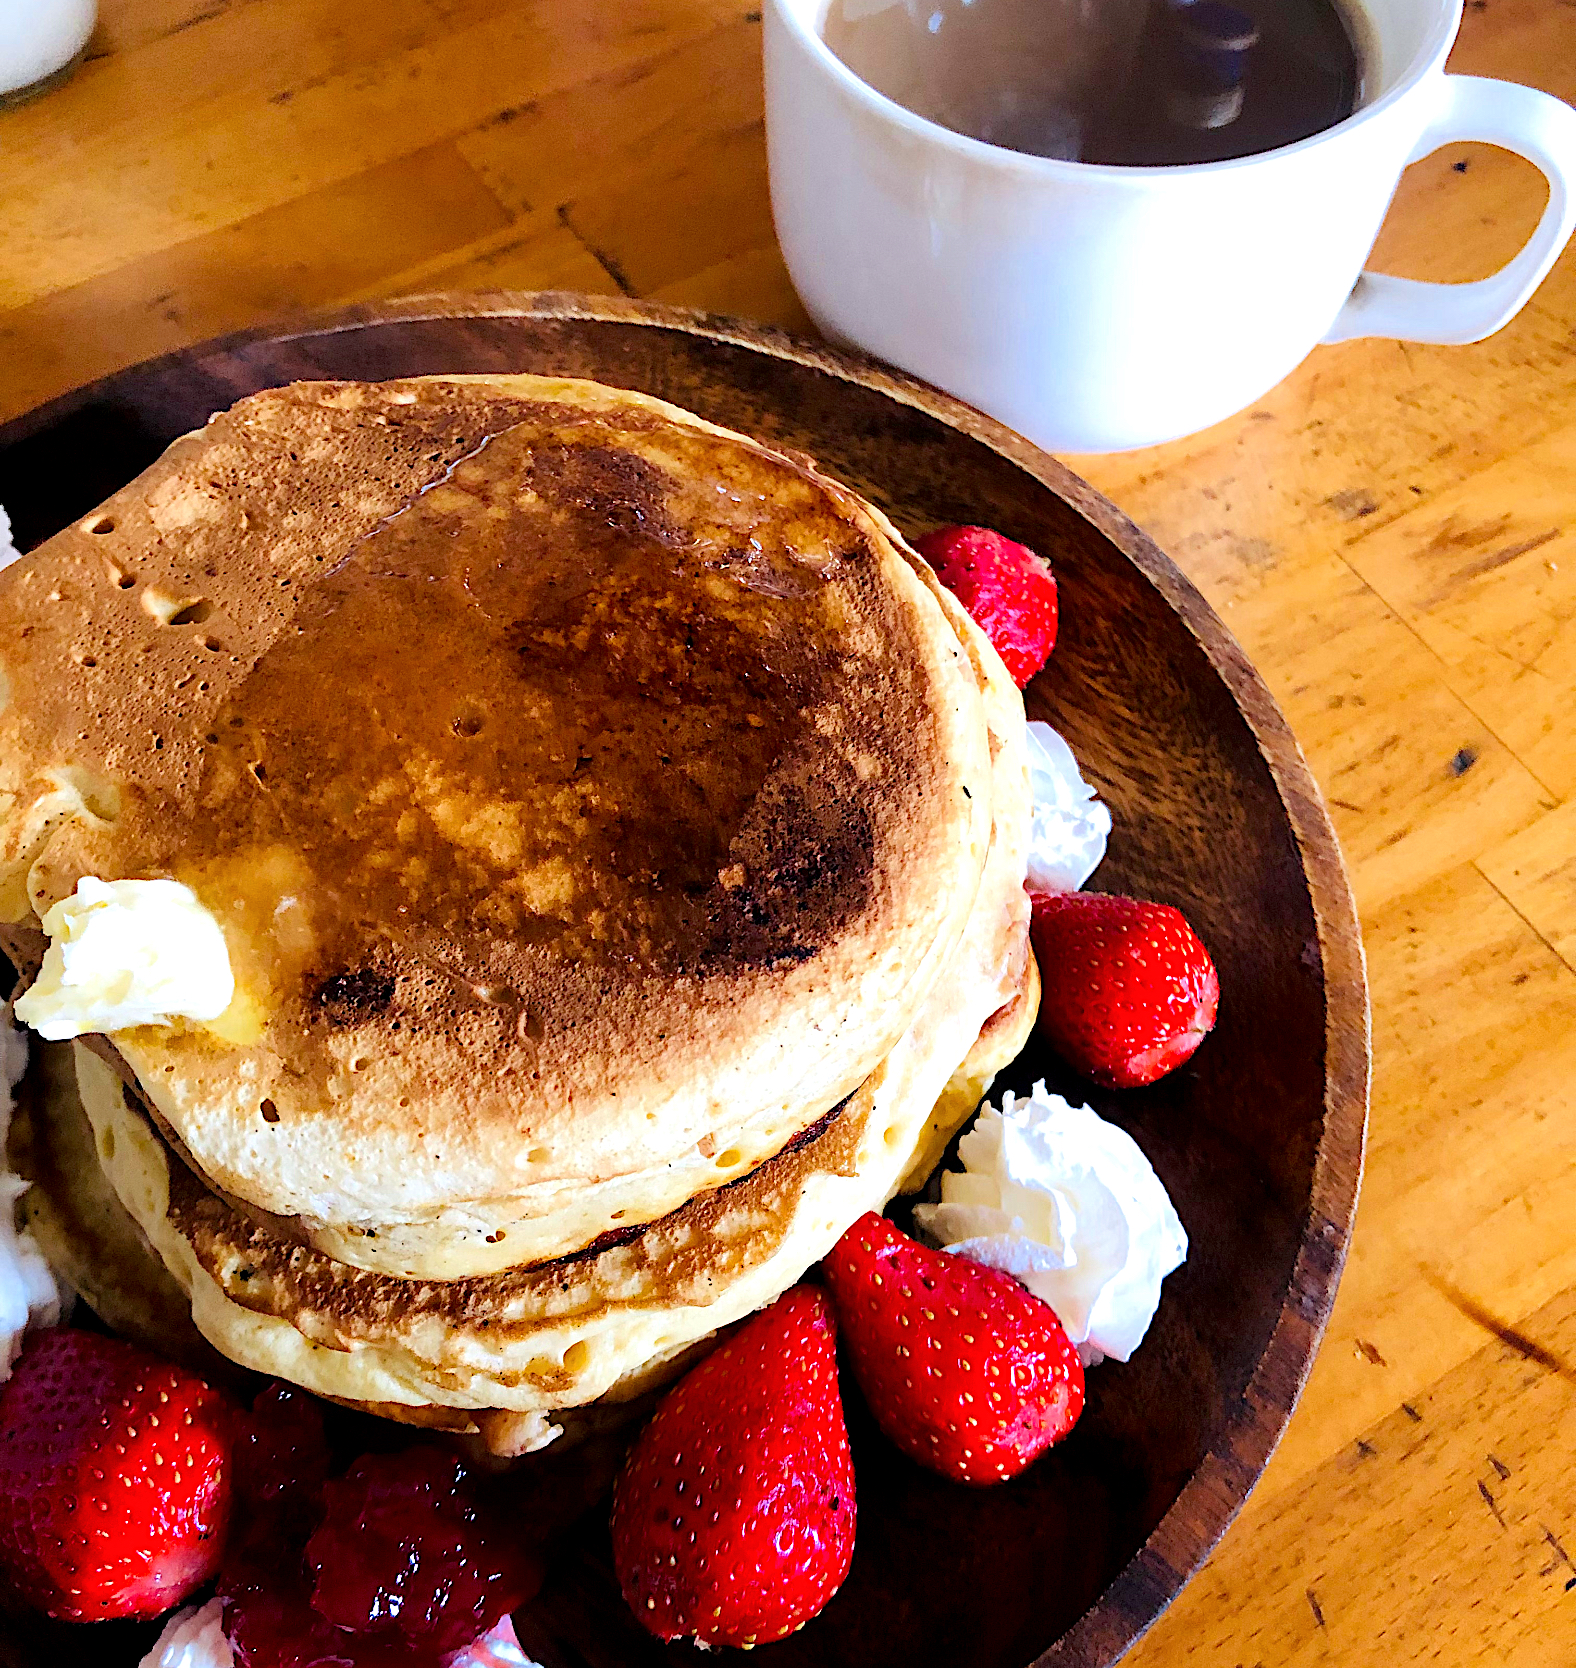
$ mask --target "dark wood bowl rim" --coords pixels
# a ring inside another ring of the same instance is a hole
[[[1000,423],[955,398],[866,356],[807,340],[772,326],[645,301],[569,292],[496,292],[427,294],[305,315],[287,327],[248,329],[157,357],[82,386],[0,426],[0,447],[25,437],[133,373],[181,360],[196,361],[251,344],[333,334],[402,321],[486,318],[527,318],[644,326],[686,333],[789,361],[867,388],[926,414],[1008,459],[1055,493],[1124,555],[1175,612],[1230,692],[1268,766],[1298,846],[1316,920],[1326,1007],[1324,1123],[1315,1158],[1311,1196],[1293,1273],[1274,1328],[1249,1382],[1202,1462],[1143,1546],[1091,1609],[1029,1668],[1108,1668],[1144,1634],[1208,1556],[1257,1482],[1290,1418],[1328,1321],[1351,1236],[1363,1158],[1370,1066],[1369,1012],[1363,948],[1355,904],[1333,826],[1300,747],[1261,676],[1201,593],[1139,527],[1069,468]]]

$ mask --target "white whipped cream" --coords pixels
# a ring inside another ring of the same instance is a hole
[[[445,1668],[540,1668],[533,1658],[529,1657],[520,1645],[511,1619],[505,1615],[491,1631],[446,1661]]]
[[[167,1025],[173,1017],[214,1020],[231,1004],[235,984],[222,930],[188,886],[168,879],[104,881],[88,875],[79,880],[75,893],[52,906],[41,922],[51,941],[38,978],[16,1004],[16,1015],[48,1040],[62,1040],[90,1032],[109,1032],[146,1024]]]
[[[8,513],[0,505],[0,569],[5,568],[20,558],[21,553],[14,544],[11,522]]]
[[[201,1606],[182,1609],[170,1616],[158,1640],[141,1661],[139,1668],[233,1668],[234,1657],[229,1641],[223,1630],[223,1601],[215,1596]]]
[[[1028,888],[1034,892],[1066,892],[1080,889],[1103,859],[1112,825],[1111,814],[1081,775],[1076,758],[1064,738],[1047,723],[1034,721],[1027,723],[1029,782],[1032,805],[1027,877]]]
[[[1142,1341],[1159,1303],[1161,1281],[1185,1259],[1188,1239],[1163,1185],[1132,1136],[1092,1112],[1048,1093],[1042,1080],[1027,1100],[1005,1093],[1000,1112],[987,1106],[958,1146],[966,1170],[942,1175],[942,1204],[915,1207],[915,1221],[950,1251],[1010,1274],[1053,1308],[1088,1366],[1108,1356],[1125,1362]]]
[[[0,1008],[0,1384],[9,1378],[28,1330],[57,1325],[70,1298],[62,1291],[30,1232],[16,1228],[15,1205],[30,1184],[5,1168],[5,1148],[14,1107],[13,1092],[27,1065],[27,1040],[13,1025],[8,1005]]]
[[[223,1601],[216,1597],[199,1607],[190,1607],[173,1613],[153,1647],[143,1658],[138,1668],[234,1668],[234,1653],[223,1628]],[[488,1634],[445,1659],[444,1668],[541,1668],[521,1648],[510,1617],[503,1617]]]

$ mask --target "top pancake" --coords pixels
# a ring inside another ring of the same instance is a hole
[[[0,916],[24,930],[83,875],[184,879],[225,926],[238,999],[213,1026],[142,1027],[114,1038],[171,1137],[202,1176],[242,1205],[374,1240],[382,1227],[431,1229],[462,1269],[467,1234],[482,1243],[506,1200],[520,1263],[570,1252],[756,1167],[853,1090],[901,1037],[961,937],[989,841],[989,748],[976,671],[945,612],[869,508],[811,467],[653,400],[587,383],[520,377],[297,386],[251,397],[184,440],[110,502],[0,577]]]

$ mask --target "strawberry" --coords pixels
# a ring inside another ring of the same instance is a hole
[[[854,1480],[838,1386],[833,1314],[824,1292],[798,1285],[751,1319],[667,1394],[633,1448],[615,1489],[611,1528],[614,1562],[624,1596],[644,1626],[662,1640],[692,1635],[706,1645],[748,1646],[783,1638],[819,1612],[844,1580],[852,1557],[855,1527]]]
[[[1073,892],[1033,895],[1031,933],[1043,983],[1038,1027],[1068,1063],[1099,1084],[1116,1089],[1148,1085],[1189,1059],[1215,1022],[1219,999],[1219,978],[1207,950],[1180,911],[1168,906],[1123,896]]]
[[[231,1506],[234,1409],[202,1379],[123,1342],[76,1329],[42,1332],[29,1342],[0,1395],[0,1570],[24,1599],[57,1619],[78,1621],[155,1616],[182,1602],[218,1569]]]
[[[1048,564],[1030,549],[984,527],[955,526],[938,529],[915,540],[915,547],[990,639],[1019,688],[1024,687],[1045,664],[1055,646],[1058,624],[1058,591]]]
[[[845,1233],[824,1263],[853,1371],[877,1422],[888,1437],[916,1461],[957,1481],[989,1485],[1015,1476],[1072,1429],[1084,1406],[1084,1374],[1077,1352],[1050,1306],[1005,1274],[953,1254],[924,1248],[877,1214],[866,1213]]]

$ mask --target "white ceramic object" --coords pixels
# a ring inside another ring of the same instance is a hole
[[[0,97],[11,96],[49,78],[72,63],[88,42],[96,20],[96,0],[0,0]]]
[[[1530,298],[1576,226],[1576,110],[1535,89],[1443,71],[1461,16],[1461,0],[1366,0],[1365,104],[1344,122],[1291,146],[1240,159],[1181,167],[1137,168],[1083,164],[1002,150],[936,126],[873,91],[831,54],[818,33],[828,0],[766,0],[765,67],[772,200],[778,235],[796,288],[816,325],[973,403],[1052,451],[1114,451],[1156,443],[1199,430],[1249,405],[1290,372],[1317,343],[1373,334],[1442,344],[1474,342],[1501,328]],[[1509,265],[1477,284],[1425,284],[1362,271],[1404,166],[1447,144],[1473,140],[1499,145],[1531,160],[1549,179],[1549,201],[1535,232]]]

